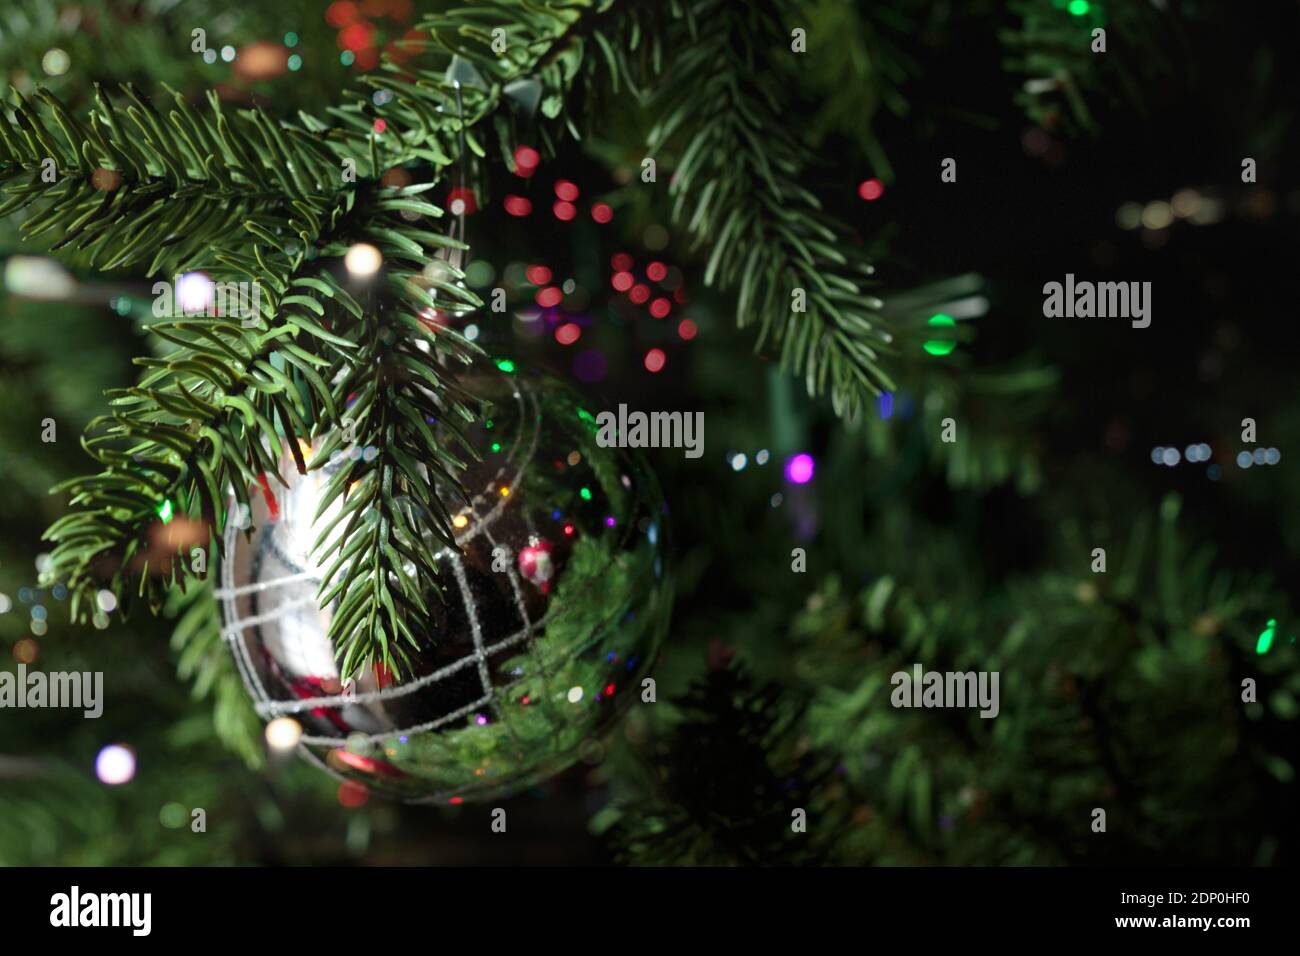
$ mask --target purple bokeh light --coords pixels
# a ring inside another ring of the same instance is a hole
[[[812,480],[815,469],[815,463],[813,457],[806,453],[799,453],[787,459],[784,472],[786,479],[793,484],[805,484]]]

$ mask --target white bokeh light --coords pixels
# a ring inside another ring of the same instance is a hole
[[[95,768],[96,774],[100,781],[109,785],[119,785],[129,782],[134,776],[136,768],[135,754],[130,748],[116,743],[103,748],[96,757]]]
[[[281,752],[291,750],[296,747],[302,735],[302,727],[294,718],[281,716],[267,723],[265,730],[265,737],[268,745],[274,750]]]
[[[357,243],[350,247],[345,256],[344,263],[349,273],[354,276],[364,278],[372,276],[380,269],[383,259],[381,252],[374,246],[366,243]]]
[[[215,301],[215,283],[203,272],[190,272],[180,276],[177,282],[175,291],[178,305],[185,314],[205,314]]]

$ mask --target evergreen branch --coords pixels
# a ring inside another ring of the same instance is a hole
[[[45,202],[24,224],[29,234],[53,233],[61,250],[114,251],[104,268],[150,262],[149,271],[207,268],[217,280],[255,275],[267,289],[253,322],[192,316],[150,327],[177,349],[163,358],[138,360],[150,370],[136,387],[113,393],[113,412],[94,422],[82,444],[104,467],[99,474],[69,482],[70,510],[45,532],[55,545],[47,578],[67,580],[74,619],[93,610],[93,592],[107,580],[124,599],[131,585],[157,610],[165,589],[186,577],[176,553],[193,544],[222,541],[228,488],[245,508],[250,487],[276,477],[287,450],[301,472],[308,468],[298,443],[307,436],[326,438],[312,468],[337,451],[341,410],[356,396],[352,414],[363,419],[362,441],[378,450],[371,461],[351,459],[330,479],[318,519],[336,502],[340,510],[317,540],[317,556],[330,563],[321,586],[321,606],[338,601],[330,630],[346,677],[374,660],[399,675],[419,634],[432,632],[425,593],[437,590],[435,565],[423,531],[454,548],[449,513],[436,488],[458,490],[459,459],[428,427],[428,419],[471,418],[468,396],[457,389],[439,360],[448,356],[468,361],[475,348],[455,334],[431,335],[417,315],[429,307],[460,313],[481,305],[448,262],[441,277],[426,281],[420,271],[440,250],[462,245],[404,220],[442,214],[419,196],[458,155],[461,141],[478,156],[484,151],[470,128],[495,115],[502,89],[461,90],[459,81],[417,71],[414,77],[387,76],[371,81],[394,94],[379,128],[369,97],[330,111],[333,125],[300,112],[297,122],[279,122],[258,109],[226,115],[214,95],[207,113],[191,110],[180,96],[166,119],[130,87],[123,108],[102,93],[84,125],[47,93],[36,107],[16,92],[13,115],[0,122],[0,179],[9,181],[7,211]],[[389,287],[372,287],[363,305],[352,298],[324,266],[359,240],[375,244],[386,257]],[[375,182],[391,166],[422,162],[434,169],[430,181],[402,189],[383,189]],[[540,28],[505,75],[533,69],[565,34]],[[188,520],[166,526],[167,509]],[[44,182],[52,159],[57,182]]]
[[[658,772],[641,773],[635,796],[619,794],[594,823],[596,829],[607,832],[625,862],[651,865],[672,859],[702,865],[816,864],[820,853],[791,829],[791,809],[807,807],[813,789],[825,781],[825,768],[812,766],[788,741],[789,731],[803,720],[802,703],[789,700],[773,683],[760,686],[739,666],[712,670],[672,702],[680,717],[655,745],[652,757]]]
[[[776,6],[769,3],[738,5],[705,0],[694,8],[703,27],[688,48],[685,35],[678,38],[681,50],[657,82],[652,105],[661,118],[649,136],[649,150],[657,155],[676,143],[680,151],[670,188],[674,221],[685,227],[697,245],[711,247],[705,282],[738,291],[737,312],[740,325],[759,325],[759,349],[768,339],[780,343],[782,364],[805,378],[809,394],[829,393],[837,413],[851,416],[868,397],[894,385],[879,360],[893,339],[879,311],[882,303],[863,290],[872,269],[843,227],[822,210],[820,202],[798,179],[814,159],[790,131],[781,114],[782,96],[764,62],[790,44]],[[794,310],[799,292],[807,311]]]
[[[422,24],[442,48],[471,69],[465,71],[466,81],[492,98],[509,98],[515,109],[496,118],[502,157],[510,170],[515,168],[513,149],[521,128],[536,132],[543,149],[554,153],[556,137],[566,131],[578,139],[583,135],[575,123],[582,122],[589,130],[599,117],[595,104],[607,94],[618,95],[624,86],[637,99],[669,54],[665,24],[692,20],[690,5],[682,0],[551,0],[525,4],[490,3],[458,8],[430,16]],[[568,103],[578,86],[588,107],[578,121]],[[492,45],[505,42],[505,52],[499,55]]]
[[[390,256],[389,277],[395,293],[396,306],[367,308],[362,315],[357,355],[340,355],[328,371],[335,406],[347,409],[359,423],[356,446],[376,449],[374,457],[340,454],[343,438],[338,430],[328,435],[315,461],[342,460],[326,485],[314,520],[322,526],[313,549],[325,570],[320,588],[321,606],[338,601],[328,632],[340,654],[342,672],[350,675],[373,659],[397,675],[409,667],[408,649],[419,647],[417,634],[430,634],[433,626],[425,595],[429,589],[439,593],[438,568],[428,537],[447,547],[456,548],[449,510],[436,488],[461,489],[456,476],[464,464],[429,426],[435,419],[460,438],[450,419],[472,420],[471,399],[442,365],[428,358],[454,341],[449,353],[468,361],[468,345],[451,332],[434,333],[417,317],[434,299],[417,285],[419,273],[399,271],[404,254],[414,268],[422,257],[401,251],[408,246],[391,242],[380,247]],[[481,303],[463,287],[463,275],[448,263],[442,264],[448,281],[436,279],[439,309],[453,313],[477,308]],[[392,225],[390,234],[411,243],[441,238],[404,225]]]
[[[1114,100],[1125,98],[1141,111],[1143,78],[1168,71],[1167,38],[1178,22],[1151,3],[1085,3],[1083,15],[1069,12],[1048,0],[1018,0],[1009,6],[1020,22],[1016,29],[1002,31],[1001,39],[1009,54],[1004,64],[1010,70],[1028,76],[1016,98],[1031,119],[1049,128],[1065,123],[1095,134],[1098,125],[1087,100],[1093,94],[1103,94]],[[1093,53],[1093,30],[1105,29],[1108,44],[1119,42],[1129,49],[1143,51],[1141,58],[1126,57],[1119,53]]]
[[[804,129],[805,142],[814,149],[822,146],[833,132],[857,143],[874,173],[887,183],[894,180],[894,170],[876,130],[882,112],[905,117],[911,110],[902,90],[905,82],[922,74],[919,62],[904,51],[904,40],[924,33],[935,19],[941,21],[948,12],[926,0],[853,0],[815,0],[803,8],[798,22],[807,29],[808,55],[791,58],[786,80],[810,94],[813,104]]]

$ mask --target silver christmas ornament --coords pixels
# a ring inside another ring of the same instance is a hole
[[[219,591],[227,640],[258,713],[266,720],[289,716],[302,726],[298,752],[335,775],[412,801],[443,803],[482,799],[519,790],[567,767],[610,726],[625,707],[639,705],[642,684],[667,625],[672,593],[663,558],[666,513],[654,477],[635,453],[597,445],[594,417],[562,382],[494,369],[474,372],[463,385],[494,405],[467,433],[482,458],[462,475],[472,501],[453,516],[459,552],[443,547],[436,558],[447,596],[444,604],[432,599],[437,625],[423,640],[410,672],[397,681],[379,665],[365,668],[354,680],[342,681],[328,629],[335,607],[317,604],[322,568],[309,553],[317,532],[336,512],[329,510],[313,528],[312,518],[337,461],[302,477],[288,459],[280,467],[287,484],[270,481],[252,494],[251,533],[228,523]],[[443,501],[455,500],[449,489],[439,489]],[[343,454],[367,455],[354,447]]]

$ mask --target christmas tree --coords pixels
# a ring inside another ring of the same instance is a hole
[[[231,3],[18,0],[0,13],[0,203],[3,525],[0,547],[0,862],[13,865],[552,862],[711,865],[1285,864],[1294,861],[1299,527],[1282,480],[1300,417],[1287,355],[1296,333],[1273,316],[1287,297],[1300,196],[1285,180],[1296,157],[1294,9],[1141,2],[772,0]],[[54,696],[57,674],[79,681],[77,706]]]

